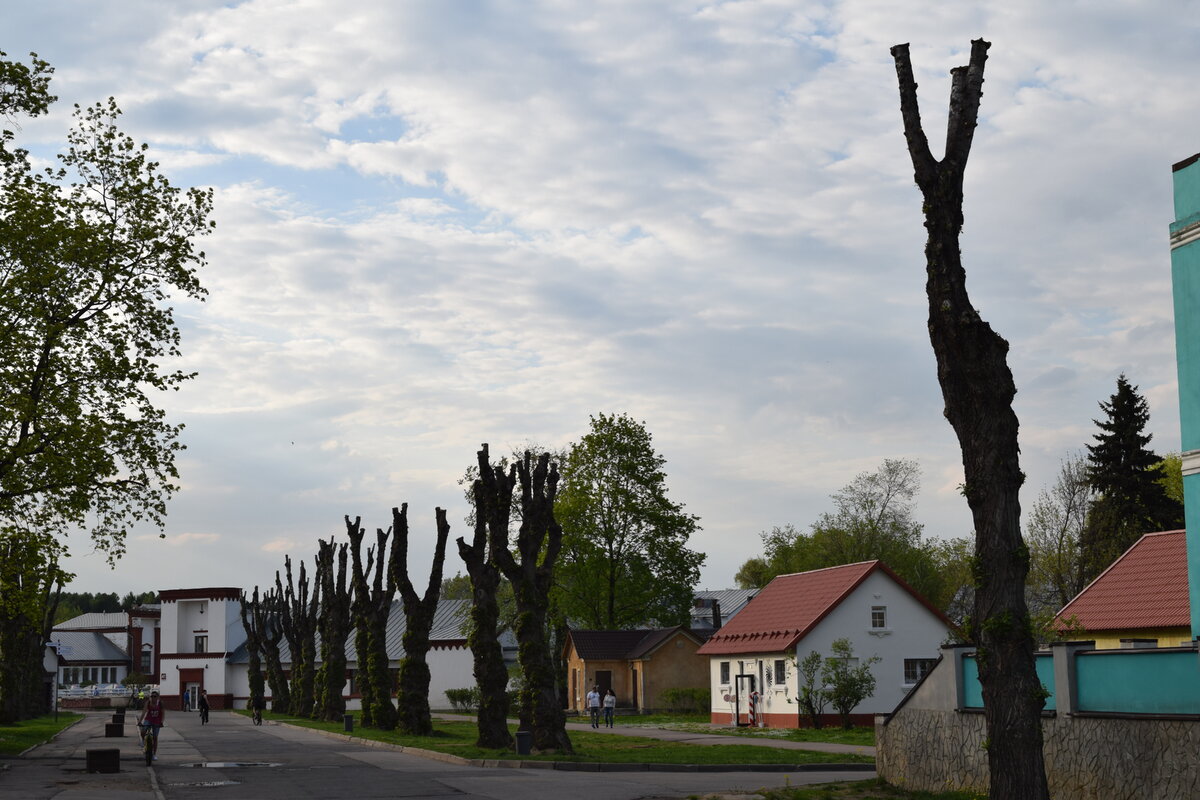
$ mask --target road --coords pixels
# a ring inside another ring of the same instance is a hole
[[[136,761],[136,735],[120,739],[102,739],[104,717],[93,715],[55,742],[10,763],[12,769],[0,774],[0,796],[38,800],[205,800],[226,799],[299,800],[303,798],[454,798],[460,800],[559,800],[566,797],[582,800],[627,800],[703,795],[723,791],[747,791],[766,786],[863,779],[874,774],[865,772],[729,773],[647,772],[596,773],[547,770],[483,768],[448,764],[416,756],[324,737],[314,732],[278,725],[253,726],[247,718],[229,713],[213,713],[210,725],[201,726],[197,714],[170,713],[160,742],[159,759],[151,769]],[[82,772],[85,749],[118,744],[122,750],[122,773],[115,775],[88,775]]]

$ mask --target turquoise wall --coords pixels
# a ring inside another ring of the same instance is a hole
[[[1181,444],[1184,452],[1200,449],[1200,240],[1172,249],[1172,274],[1176,335],[1176,345],[1181,424]],[[1191,624],[1193,637],[1200,637],[1200,474],[1184,477],[1185,515],[1188,543],[1189,586],[1191,601]],[[1200,223],[1200,159],[1173,171],[1174,198],[1176,221],[1169,227],[1173,235]]]
[[[1193,651],[1180,651],[1147,649],[1139,651],[1106,650],[1079,654],[1076,659],[1076,697],[1079,711],[1160,714],[1200,714],[1200,682],[1197,678],[1197,654]]]
[[[963,660],[963,704],[965,708],[983,708],[982,688],[978,676],[978,666],[973,656],[965,656]],[[1043,686],[1049,693],[1044,706],[1045,710],[1056,710],[1053,659],[1051,654],[1037,653],[1035,657],[1035,666],[1038,677]]]

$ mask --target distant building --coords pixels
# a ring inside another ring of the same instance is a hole
[[[563,647],[568,673],[568,709],[586,714],[586,696],[592,686],[599,685],[602,696],[610,688],[614,690],[619,707],[648,712],[662,707],[662,691],[674,688],[702,688],[707,685],[708,667],[706,659],[696,654],[704,639],[687,628],[677,626],[669,628],[602,631],[594,630],[571,630]]]
[[[1182,530],[1145,534],[1057,614],[1054,621],[1057,628],[1068,630],[1072,639],[1093,639],[1098,649],[1147,646],[1174,647],[1190,644],[1191,636],[1186,533]]]
[[[140,672],[151,677],[151,682],[157,682],[158,624],[158,606],[140,606],[129,612],[96,612],[83,614],[55,625],[51,633],[50,641],[58,654],[58,683],[67,686],[89,683],[100,684],[119,683],[132,672]]]
[[[692,630],[698,632],[711,631],[721,627],[733,619],[757,593],[759,589],[729,589],[725,590],[702,590],[694,592],[694,598],[690,626]],[[714,610],[718,613],[720,625],[714,625]]]
[[[697,652],[710,659],[711,719],[713,723],[748,724],[751,693],[757,693],[759,721],[769,727],[798,727],[809,723],[798,702],[799,682],[797,662],[813,651],[829,657],[834,640],[849,638],[857,658],[881,658],[871,669],[877,680],[875,693],[853,710],[855,724],[872,724],[874,714],[890,711],[936,662],[940,646],[953,624],[881,562],[877,560],[775,577],[726,625],[714,633]],[[830,711],[828,721],[833,722],[836,716]]]

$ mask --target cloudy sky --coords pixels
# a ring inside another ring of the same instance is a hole
[[[964,255],[975,305],[1010,343],[1029,505],[1067,453],[1089,442],[1098,406],[1124,371],[1149,399],[1157,449],[1179,449],[1167,227],[1172,215],[1170,165],[1200,150],[1196,5],[1191,3],[1057,2],[510,2],[8,0],[0,47],[14,57],[34,50],[55,65],[56,114],[23,126],[23,142],[46,155],[63,139],[70,105],[116,96],[127,132],[150,146],[175,184],[215,188],[217,232],[206,241],[208,302],[178,306],[187,363],[200,377],[163,403],[187,427],[182,490],[171,508],[166,540],[141,530],[114,572],[77,536],[74,589],[118,591],[266,583],[287,552],[306,557],[350,515],[386,526],[390,507],[407,500],[414,523],[413,572],[426,574],[436,505],[448,507],[456,536],[466,533],[460,477],[482,441],[500,453],[527,442],[561,447],[586,431],[590,413],[623,411],[645,422],[666,460],[672,497],[702,518],[703,585],[728,587],[739,564],[759,551],[759,532],[781,523],[805,527],[830,506],[828,495],[886,458],[918,458],[925,474],[917,511],[931,537],[969,534],[958,447],[942,411],[926,326],[920,202],[901,132],[891,44],[910,41],[927,128],[940,153],[951,67],[965,63],[972,37],[992,41],[981,118],[967,175]]]

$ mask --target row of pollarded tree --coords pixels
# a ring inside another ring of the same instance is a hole
[[[424,595],[419,595],[408,574],[409,525],[406,504],[394,509],[390,530],[377,529],[375,545],[362,549],[366,533],[359,518],[345,518],[348,543],[320,540],[311,582],[303,562],[294,575],[290,555],[271,588],[261,595],[258,586],[242,602],[242,623],[247,635],[251,697],[264,697],[269,682],[275,711],[336,721],[344,714],[345,644],[353,633],[358,660],[363,725],[418,735],[433,733],[429,702],[430,671],[426,659],[440,593],[449,527],[444,509],[435,509],[437,537],[430,577]],[[563,534],[553,509],[560,474],[547,453],[535,458],[529,452],[507,468],[491,464],[486,443],[477,454],[479,473],[472,486],[475,526],[471,542],[461,537],[456,542],[471,581],[472,599],[469,642],[474,660],[474,673],[481,694],[478,746],[503,749],[514,745],[507,724],[507,671],[500,642],[498,590],[504,578],[512,585],[517,614],[516,628],[523,679],[519,710],[521,729],[532,732],[533,745],[538,751],[574,752],[567,733],[547,629],[550,595]],[[386,643],[387,616],[399,591],[406,620],[401,661],[394,702]],[[510,544],[509,527],[515,497],[521,498],[520,528],[514,543]],[[285,640],[291,655],[290,682],[284,671],[281,647]]]

